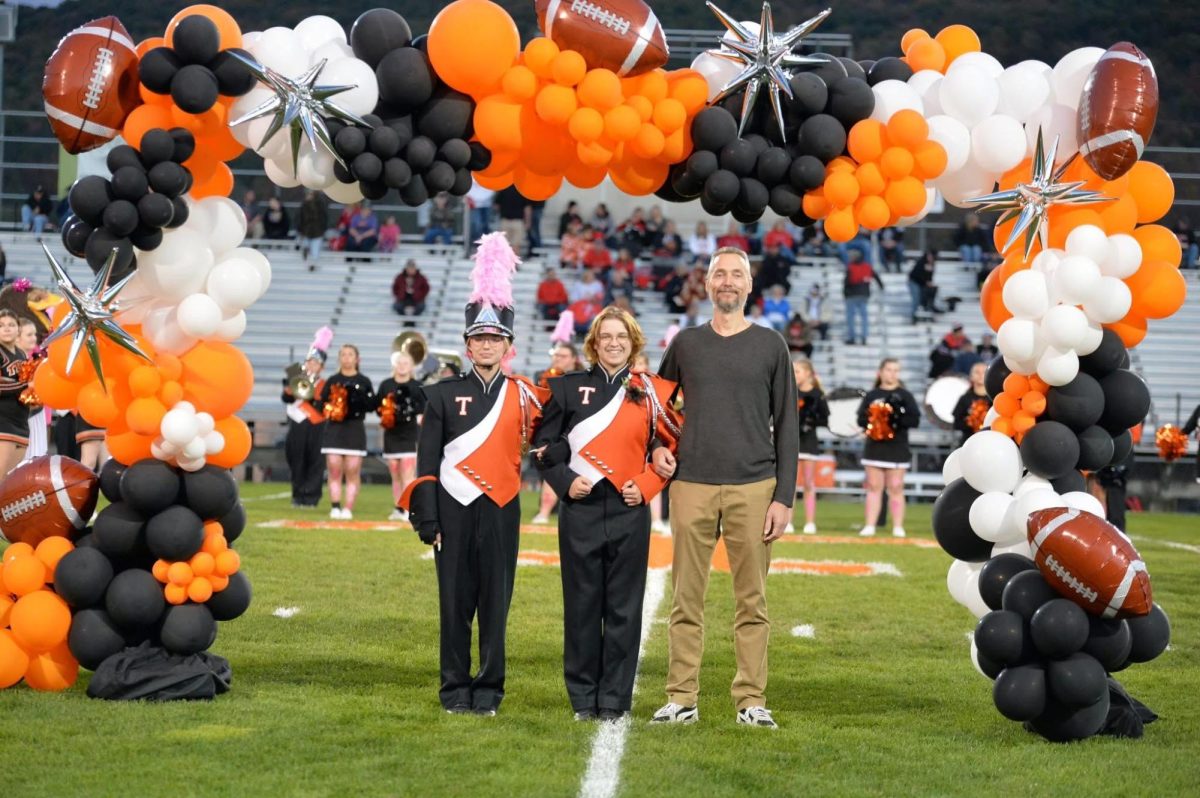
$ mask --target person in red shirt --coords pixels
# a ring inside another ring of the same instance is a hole
[[[788,231],[784,222],[781,220],[775,223],[770,231],[764,236],[763,243],[764,249],[771,246],[778,246],[781,252],[786,252],[787,255],[793,256],[795,249],[795,242],[793,236]]]
[[[718,247],[735,247],[748,252],[750,248],[750,242],[747,236],[745,236],[737,222],[731,221],[724,235],[718,237],[717,242]]]
[[[393,307],[394,311],[403,316],[413,316],[420,315],[424,312],[426,299],[431,288],[427,279],[420,271],[415,261],[411,259],[406,262],[403,271],[396,276],[392,289],[395,300]]]
[[[627,276],[631,278],[634,276],[637,266],[628,248],[621,248],[618,252],[617,258],[612,265],[613,270],[625,272]]]
[[[557,320],[562,312],[569,305],[569,298],[565,285],[559,280],[555,269],[549,267],[545,272],[543,280],[539,284],[536,296],[536,300],[540,316],[546,320]]]
[[[574,269],[580,266],[588,247],[588,239],[584,234],[583,225],[578,219],[574,219],[569,222],[567,232],[560,238],[560,262],[563,267]]]
[[[600,277],[614,265],[612,255],[601,238],[595,237],[590,242],[582,258],[582,264],[584,268],[593,270]]]

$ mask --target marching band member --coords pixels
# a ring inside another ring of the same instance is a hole
[[[299,399],[292,393],[290,377],[283,378],[282,400],[286,407],[288,430],[285,442],[285,455],[290,470],[292,489],[292,506],[310,508],[317,506],[321,498],[325,464],[321,452],[325,418],[318,397],[325,387],[320,375],[327,358],[327,350],[333,335],[332,330],[326,326],[318,330],[301,366],[300,377],[311,385],[313,399]]]
[[[578,371],[582,368],[575,346],[568,341],[560,340],[555,343],[551,353],[551,366],[535,377],[538,385],[549,390],[549,379]],[[550,515],[557,503],[558,498],[553,489],[548,483],[543,482],[539,510],[531,520],[531,524],[540,525],[548,524]]]
[[[548,393],[522,377],[501,373],[501,362],[512,346],[514,314],[510,275],[518,260],[501,232],[482,237],[472,275],[475,285],[466,310],[465,343],[473,368],[464,376],[448,378],[425,389],[427,401],[417,447],[417,474],[401,501],[422,541],[434,546],[440,605],[440,701],[448,713],[494,715],[504,696],[506,623],[514,582],[519,539],[521,460],[535,434]],[[471,676],[472,621],[479,617],[479,669]]]
[[[630,710],[641,632],[642,605],[650,543],[650,503],[666,483],[648,464],[649,447],[655,439],[674,450],[680,431],[680,419],[669,406],[676,384],[645,372],[631,372],[630,366],[644,346],[645,338],[636,320],[624,310],[609,306],[594,319],[582,348],[592,368],[549,380],[552,393],[536,443],[545,449],[538,458],[543,476],[562,500],[559,515],[559,543],[564,601],[564,676],[575,719],[617,720]]]
[[[817,436],[817,427],[828,426],[829,410],[822,387],[811,362],[802,357],[793,360],[793,370],[797,385],[797,399],[800,436],[799,449],[799,472],[803,489],[803,497],[805,516],[804,534],[815,534],[817,530],[815,523],[816,501],[815,480],[816,462],[820,455],[820,446]],[[794,532],[794,527],[790,522],[786,532]]]
[[[360,354],[356,346],[344,343],[339,350],[339,371],[327,379],[318,395],[327,421],[322,442],[321,452],[326,458],[331,505],[330,519],[353,520],[352,510],[361,484],[361,463],[367,452],[366,434],[364,420],[365,414],[377,407],[371,381],[359,371]],[[342,490],[343,477],[345,482],[344,508]]]
[[[380,401],[377,411],[384,429],[383,457],[387,464],[391,479],[393,499],[396,506],[387,520],[407,520],[407,515],[398,504],[404,488],[414,477],[416,470],[416,451],[420,420],[426,401],[420,385],[414,378],[415,365],[411,355],[401,350],[391,353],[392,375],[380,383],[377,395]]]
[[[910,466],[911,455],[908,444],[908,430],[919,425],[920,411],[913,395],[903,387],[900,377],[900,364],[896,359],[886,358],[880,362],[874,386],[861,400],[857,413],[859,426],[865,430],[867,438],[861,460],[865,470],[865,524],[859,534],[868,538],[876,533],[875,525],[881,509],[883,492],[886,485],[893,525],[892,534],[896,537],[906,537],[903,525],[905,508],[904,473]]]
[[[985,386],[987,363],[977,362],[971,368],[969,377],[970,385],[957,402],[953,412],[953,428],[962,433],[962,443],[982,428],[984,420],[992,405],[992,399],[988,396]]]

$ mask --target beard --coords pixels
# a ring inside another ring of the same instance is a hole
[[[726,314],[733,313],[744,307],[745,303],[743,298],[739,296],[735,296],[734,298],[730,298],[726,295],[722,295],[713,299],[715,307],[721,312]]]

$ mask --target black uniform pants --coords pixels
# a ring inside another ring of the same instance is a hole
[[[650,539],[650,518],[648,506],[627,507],[615,487],[604,479],[583,500],[563,500],[560,510],[559,541],[564,602],[564,674],[569,697],[574,711],[606,709],[630,711],[640,642],[642,613]]]
[[[321,499],[324,479],[325,462],[321,452],[324,424],[313,424],[307,421],[299,423],[289,419],[289,427],[285,442],[285,455],[291,475],[292,493],[292,503],[315,507]]]
[[[442,537],[441,551],[435,551],[440,603],[440,622],[441,702],[447,709],[461,704],[476,709],[497,709],[504,695],[506,624],[514,583],[519,540],[520,510],[519,497],[500,508],[484,496],[464,507],[438,486],[439,525]],[[472,623],[477,615],[479,628],[479,667],[476,676],[471,676],[471,649]]]

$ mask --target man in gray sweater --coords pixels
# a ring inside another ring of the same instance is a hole
[[[678,383],[684,398],[685,421],[679,446],[676,479],[670,490],[674,553],[672,577],[674,596],[669,622],[668,703],[655,713],[652,723],[684,723],[697,721],[698,678],[702,654],[704,601],[712,555],[719,536],[724,539],[731,568],[736,605],[734,626],[737,672],[731,687],[739,723],[771,728],[777,726],[765,704],[769,631],[765,594],[772,542],[784,533],[795,493],[799,436],[795,384],[786,343],[776,331],[752,324],[743,313],[752,284],[747,254],[735,248],[721,248],[712,257],[705,282],[714,307],[711,323],[678,332],[665,354],[658,374]],[[654,453],[655,466],[665,470],[674,460],[664,447]]]

